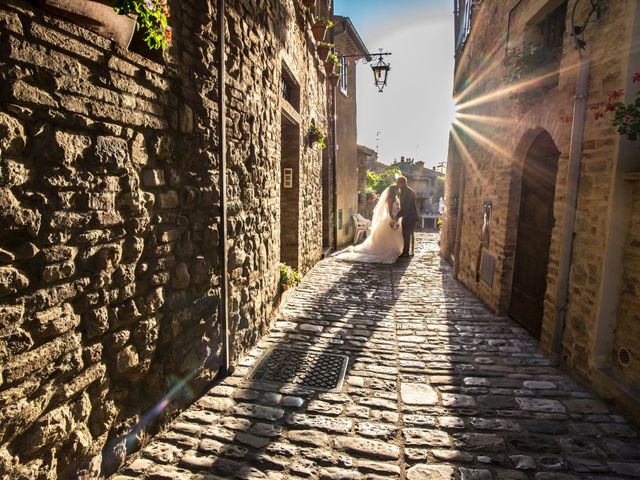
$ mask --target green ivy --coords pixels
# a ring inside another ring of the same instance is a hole
[[[380,194],[388,187],[396,184],[396,179],[403,174],[397,167],[392,167],[380,174],[370,170],[367,171],[367,184],[366,186],[367,192],[376,192]]]

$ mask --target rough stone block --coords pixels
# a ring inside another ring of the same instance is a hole
[[[175,268],[172,280],[172,284],[175,289],[180,290],[185,289],[190,285],[191,279],[189,272],[188,266],[184,263],[178,263]]]
[[[4,365],[3,374],[5,382],[14,382],[19,380],[30,374],[43,368],[67,352],[78,349],[80,345],[79,337],[70,332],[62,336],[56,338],[52,341],[43,345],[36,349],[22,354],[12,359],[8,363]]]
[[[30,428],[22,438],[21,445],[21,452],[26,455],[31,455],[46,446],[55,444],[60,442],[67,438],[76,425],[72,414],[71,407],[66,404],[53,410],[37,420],[35,424]]]
[[[180,107],[180,130],[184,133],[191,133],[193,130],[193,112],[187,104],[183,103]]]
[[[72,307],[68,302],[62,305],[34,314],[34,331],[38,338],[54,336],[64,333],[78,326],[80,320],[79,316],[75,314]]]
[[[0,267],[0,296],[11,295],[15,294],[19,291],[29,286],[29,281],[27,277],[17,269],[13,267]]]
[[[120,352],[118,354],[116,358],[116,365],[118,372],[123,373],[131,370],[139,365],[140,361],[137,351],[133,345],[129,345]]]
[[[29,84],[21,80],[17,80],[11,86],[11,98],[19,102],[24,102],[41,106],[57,107],[57,101],[45,90]]]
[[[55,147],[48,154],[52,161],[65,165],[72,168],[84,160],[87,150],[91,145],[91,138],[87,136],[68,133],[60,131],[55,131],[54,143]]]
[[[453,467],[446,465],[435,465],[417,464],[409,469],[407,472],[407,480],[424,480],[428,479],[433,480],[453,480],[456,476],[456,471]]]
[[[163,209],[175,209],[180,205],[178,193],[173,190],[171,190],[166,193],[158,194],[158,206]]]
[[[13,328],[7,332],[2,332],[2,336],[0,338],[0,364],[14,356],[24,352],[28,350],[32,347],[34,343],[31,337],[27,332],[20,328]],[[0,372],[0,385],[2,382],[2,376]]]
[[[12,328],[17,325],[22,321],[24,314],[24,305],[20,304],[18,305],[0,305],[0,333],[6,329]]]
[[[67,262],[63,263],[49,265],[45,265],[42,269],[41,276],[42,280],[46,283],[51,283],[66,279],[74,275],[76,270],[74,262]]]
[[[26,166],[19,162],[8,159],[4,159],[0,156],[0,183],[0,187],[14,187],[24,185],[29,179],[29,172],[26,167]],[[0,153],[2,156],[1,150]]]
[[[8,31],[11,31],[19,35],[24,35],[22,24],[18,16],[12,13],[1,11],[0,14],[0,28],[5,29]]]
[[[130,159],[128,146],[126,140],[120,138],[99,136],[96,143],[95,150],[95,158],[98,163],[102,165],[118,168],[125,168]]]
[[[336,448],[349,452],[356,455],[371,458],[375,458],[395,460],[399,459],[400,454],[400,450],[398,446],[389,443],[355,437],[339,437],[334,440]]]
[[[74,259],[78,252],[78,248],[76,247],[58,245],[47,249],[42,250],[40,254],[42,259],[46,263],[52,263],[63,262]]]
[[[83,326],[87,334],[87,337],[91,339],[104,333],[109,329],[109,315],[106,306],[101,308],[93,309],[89,310],[82,315],[82,320]]]
[[[165,177],[164,170],[160,169],[147,169],[143,171],[143,185],[147,187],[159,187],[165,185]]]
[[[5,234],[25,234],[31,237],[35,237],[39,232],[41,224],[41,214],[37,211],[22,207],[19,202],[10,190],[5,188],[0,188],[0,227]]]

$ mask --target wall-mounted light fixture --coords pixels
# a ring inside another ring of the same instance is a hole
[[[371,65],[372,70],[374,74],[374,85],[379,89],[377,90],[381,93],[387,84],[388,74],[390,70],[390,64],[384,61],[383,56],[390,55],[392,54],[387,52],[382,52],[382,49],[380,49],[379,53],[374,55],[377,57],[377,61]]]
[[[595,20],[600,20],[608,8],[608,6],[605,0],[589,0],[591,5],[591,9],[582,24],[578,23],[576,16],[578,6],[581,0],[577,0],[574,5],[571,16],[571,23],[572,31],[571,35],[573,36],[575,44],[577,50],[581,50],[585,49],[587,43],[584,38],[587,27],[595,14]]]
[[[358,60],[362,60],[363,64],[367,64],[371,62],[376,61],[371,66],[374,76],[374,85],[378,88],[378,92],[382,92],[388,81],[388,74],[390,70],[390,64],[385,62],[383,57],[393,54],[389,52],[384,52],[380,48],[378,53],[364,55],[360,54],[356,55],[340,55],[341,58],[358,57]]]

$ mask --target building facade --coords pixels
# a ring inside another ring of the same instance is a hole
[[[358,213],[364,216],[368,216],[369,213],[367,207],[367,173],[369,169],[369,165],[374,165],[377,161],[377,151],[363,145],[358,145]]]
[[[443,174],[434,169],[425,168],[425,161],[416,161],[412,158],[407,158],[403,156],[399,162],[395,162],[392,166],[398,168],[407,179],[408,186],[413,189],[416,194],[416,206],[419,213],[430,214],[437,214],[440,199],[443,194]]]
[[[337,248],[341,248],[353,241],[355,230],[353,215],[358,212],[360,184],[359,185],[357,130],[357,111],[356,62],[360,59],[369,57],[368,51],[350,19],[346,17],[334,16],[333,35],[336,53],[341,60],[340,77],[335,93],[336,111],[336,203],[337,227],[336,244]]]
[[[637,46],[640,39],[640,5],[635,1],[525,0],[514,2],[478,2],[456,1],[456,71],[454,96],[459,115],[452,128],[446,179],[446,214],[441,241],[442,255],[453,262],[457,277],[495,311],[509,315],[540,340],[541,348],[555,361],[559,361],[586,385],[638,413],[640,380],[640,284],[638,174],[640,170],[638,145],[617,133],[609,114],[595,115],[604,102],[633,102],[638,87],[633,78],[640,68]]]
[[[154,431],[265,334],[279,295],[279,261],[284,260],[305,273],[322,256],[321,149],[309,143],[310,123],[327,132],[326,85],[311,28],[314,12],[298,1],[256,3],[250,1],[206,2],[168,0],[173,41],[165,54],[142,55],[119,47],[101,35],[19,0],[4,0],[0,5],[0,337],[0,478],[93,478],[110,473]],[[226,35],[219,37],[221,20],[226,23]]]

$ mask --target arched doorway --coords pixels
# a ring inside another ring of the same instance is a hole
[[[551,235],[554,222],[553,210],[558,162],[560,153],[548,132],[542,129],[530,132],[535,135],[526,153],[523,166],[515,256],[509,315],[536,337],[540,338],[543,316],[544,298],[547,285],[547,273]]]

